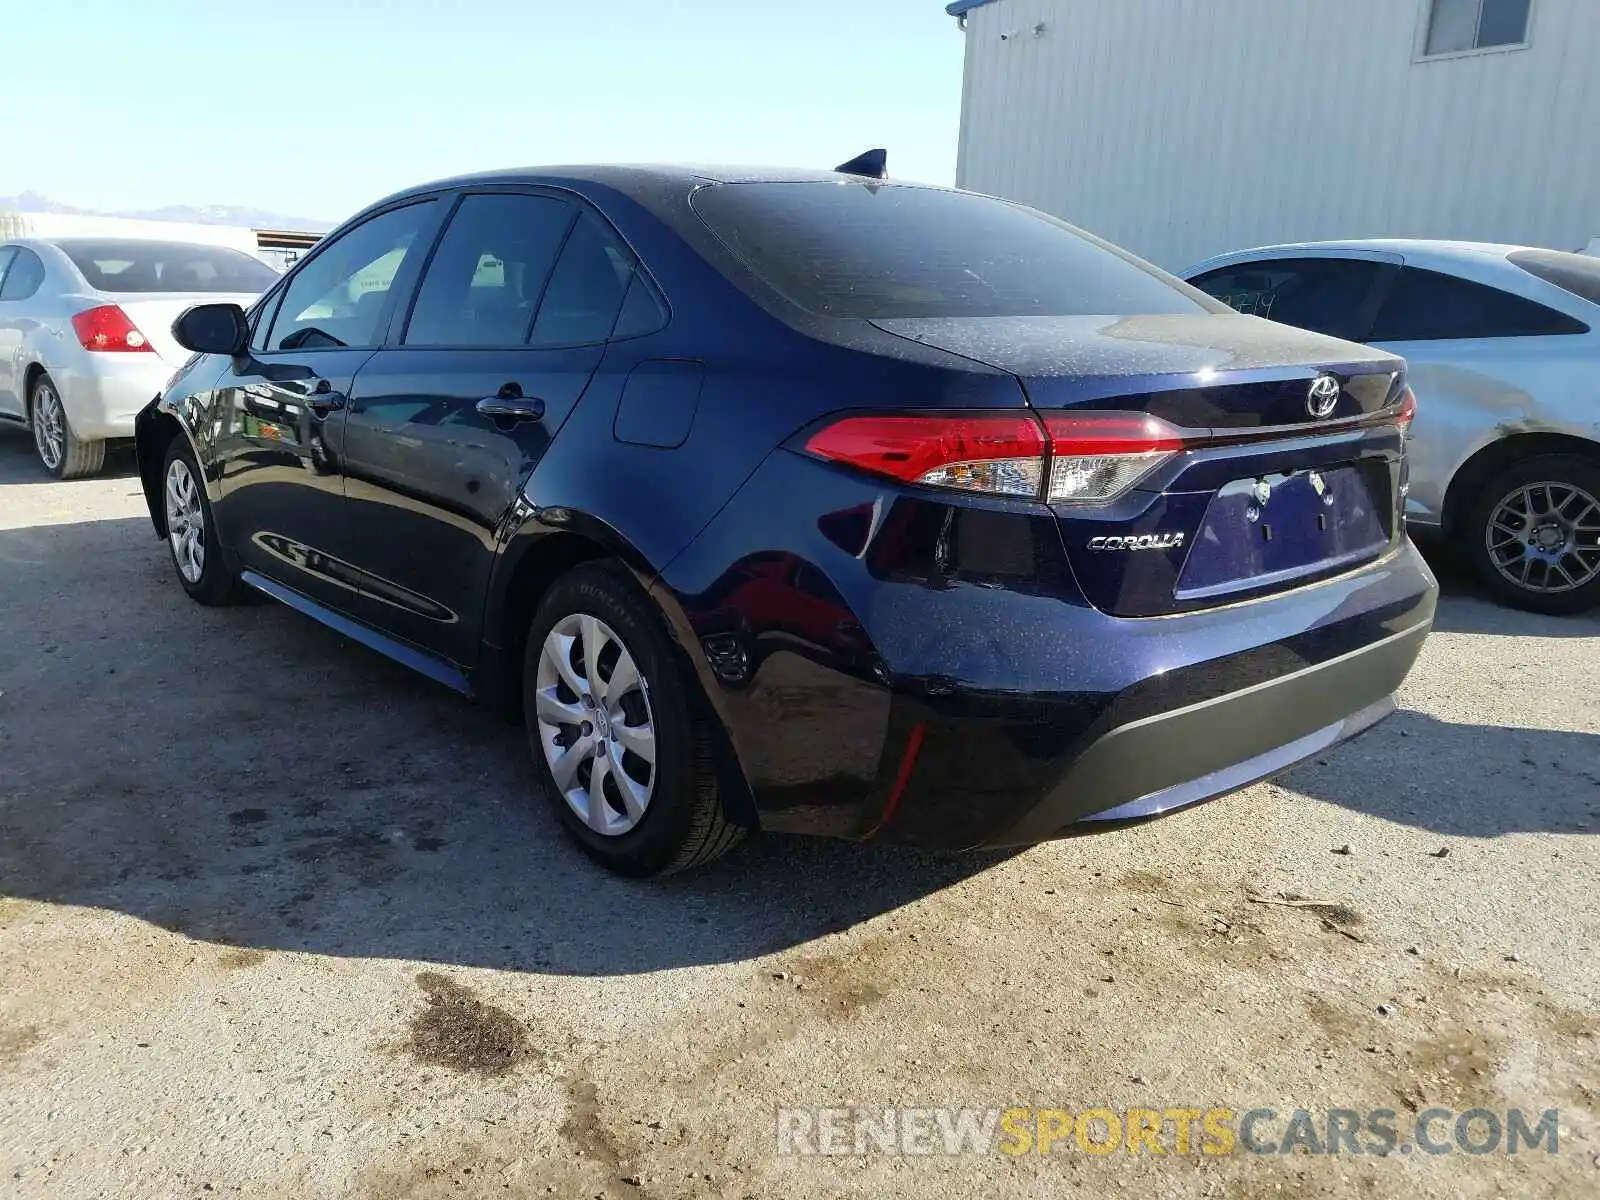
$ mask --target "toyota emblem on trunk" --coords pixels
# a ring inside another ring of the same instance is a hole
[[[1313,418],[1324,418],[1332,414],[1338,403],[1341,393],[1340,383],[1333,375],[1321,374],[1310,385],[1307,401],[1307,410]]]

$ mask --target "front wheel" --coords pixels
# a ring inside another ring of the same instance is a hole
[[[200,470],[184,438],[179,434],[169,443],[164,462],[162,493],[169,551],[180,582],[190,597],[203,604],[217,606],[235,603],[240,597],[240,584],[226,564]]]
[[[588,855],[612,871],[635,878],[662,875],[707,863],[735,845],[744,831],[726,820],[720,803],[712,742],[696,692],[651,601],[620,565],[584,565],[557,580],[541,602],[530,627],[522,676],[526,729],[542,781],[562,825]]]
[[[1557,615],[1576,613],[1600,605],[1600,462],[1576,455],[1537,455],[1508,466],[1483,487],[1468,513],[1462,533],[1462,545],[1487,587],[1505,604],[1530,611]]]

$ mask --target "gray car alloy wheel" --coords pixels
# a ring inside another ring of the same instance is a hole
[[[606,623],[581,611],[564,616],[547,634],[539,655],[533,700],[540,744],[556,785],[567,805],[595,833],[612,838],[631,832],[645,816],[654,790],[656,771],[655,723],[647,685],[627,647]]]
[[[40,382],[35,389],[32,422],[35,443],[40,459],[47,469],[53,472],[60,469],[66,452],[66,426],[64,413],[59,396],[50,382]]]
[[[1485,543],[1491,563],[1503,577],[1518,588],[1537,593],[1562,593],[1580,588],[1600,575],[1600,501],[1578,486],[1559,482],[1537,482],[1521,485],[1501,499],[1493,511],[1485,531]]]
[[[174,458],[167,468],[164,491],[166,523],[174,561],[182,577],[191,585],[198,585],[204,572],[205,561],[204,518],[197,484],[187,463],[182,458]]]

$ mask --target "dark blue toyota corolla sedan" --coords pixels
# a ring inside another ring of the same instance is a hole
[[[194,356],[138,419],[138,457],[150,511],[186,592],[205,605],[262,592],[455,689],[519,713],[559,819],[589,854],[617,872],[651,876],[708,861],[753,829],[792,831],[947,848],[1029,844],[1101,821],[1150,816],[1240,788],[1357,734],[1385,716],[1430,627],[1437,588],[1404,534],[1405,440],[1414,405],[1399,358],[1236,313],[1128,254],[1044,214],[995,198],[852,173],[589,166],[503,172],[434,183],[382,200],[331,234],[248,312],[220,303],[189,310],[174,331]]]

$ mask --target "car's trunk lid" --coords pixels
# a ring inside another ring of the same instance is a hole
[[[1022,381],[1031,403],[1041,410],[1135,398],[1139,409],[1188,428],[1258,429],[1275,426],[1303,426],[1317,422],[1306,407],[1308,383],[1324,371],[1362,380],[1333,416],[1344,417],[1381,408],[1400,362],[1392,354],[1240,314],[1151,315],[1151,316],[923,318],[874,321],[886,331],[1010,372]]]
[[[1048,425],[1099,412],[1149,414],[1182,433],[1183,448],[1162,458],[1133,490],[1102,504],[1053,504],[1069,558],[1090,603],[1121,616],[1165,615],[1266,595],[1342,572],[1381,555],[1399,536],[1403,437],[1394,417],[1404,385],[1404,363],[1385,352],[1232,313],[1167,316],[880,319],[879,328],[1014,374]]]

